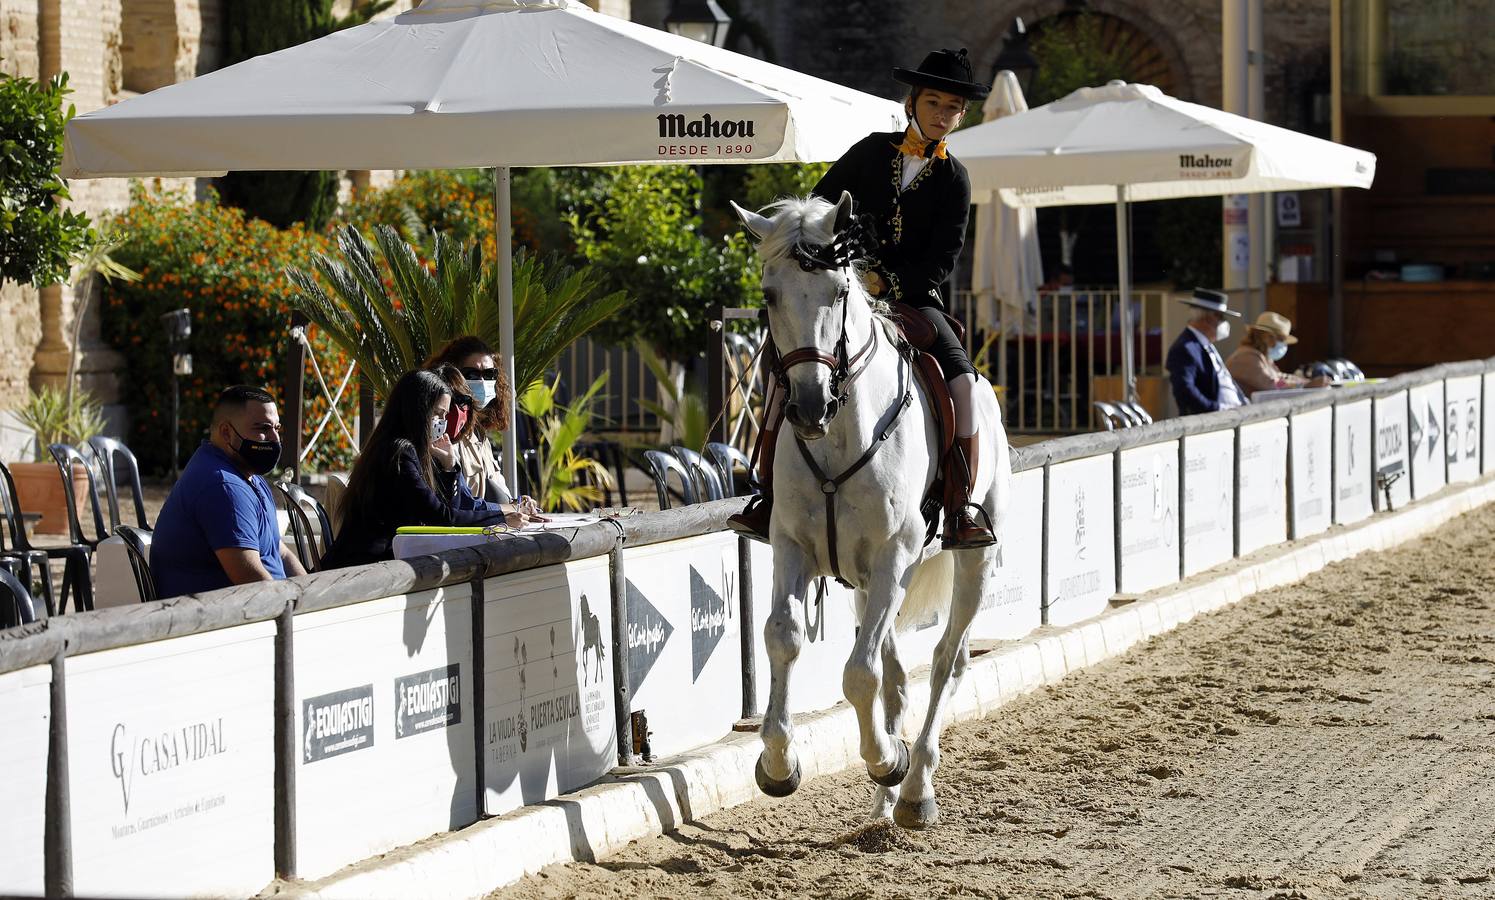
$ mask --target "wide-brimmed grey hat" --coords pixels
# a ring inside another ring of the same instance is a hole
[[[1192,297],[1178,298],[1182,303],[1210,311],[1239,318],[1243,317],[1241,313],[1228,308],[1228,296],[1224,292],[1205,288],[1195,288]]]

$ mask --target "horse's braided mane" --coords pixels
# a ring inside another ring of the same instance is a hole
[[[834,205],[825,199],[812,195],[782,198],[761,210],[760,214],[768,217],[773,227],[759,239],[758,251],[764,262],[792,260],[792,248],[799,243],[814,246],[826,245],[834,238]],[[894,327],[885,319],[892,309],[887,302],[867,295],[858,278],[852,280],[853,288],[861,294],[877,319],[883,320],[891,335]],[[852,265],[859,273],[865,266],[865,260],[856,260]]]

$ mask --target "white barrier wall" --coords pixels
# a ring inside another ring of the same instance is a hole
[[[1116,588],[1113,474],[1113,456],[1108,454],[1050,465],[1049,488],[1046,604],[1049,624],[1064,625],[1090,618],[1104,610]]]
[[[1444,417],[1443,383],[1439,381],[1410,388],[1408,392],[1409,455],[1413,498],[1422,499],[1442,489],[1446,483],[1445,442],[1447,438]]]
[[[1481,474],[1495,470],[1495,372],[1489,372],[1482,376],[1483,399],[1482,406],[1482,457]]]
[[[1290,460],[1293,491],[1291,513],[1294,537],[1305,537],[1325,531],[1332,523],[1333,408],[1326,407],[1293,415],[1290,425]]]
[[[1372,494],[1374,489],[1373,438],[1371,425],[1372,411],[1372,399],[1339,404],[1333,409],[1334,423],[1334,523],[1343,525],[1361,521],[1371,516],[1373,511]]]
[[[44,853],[45,807],[49,744],[51,666],[40,665],[0,675],[0,722],[6,723],[0,730],[0,772],[5,772],[4,802],[0,804],[0,847],[5,848],[0,866],[0,896],[41,896],[44,891]]]
[[[81,897],[252,896],[273,880],[273,759],[274,623],[260,623],[78,656],[66,661],[67,728],[75,893]]]
[[[633,710],[645,710],[651,732],[651,749],[656,756],[676,753],[717,740],[729,732],[741,714],[741,620],[737,589],[738,569],[736,533],[720,532],[707,535],[624,550]]]
[[[1233,430],[1187,435],[1183,439],[1185,497],[1183,501],[1184,530],[1182,552],[1182,574],[1187,577],[1231,559],[1234,552],[1234,476],[1235,434]]]
[[[1411,500],[1410,443],[1407,392],[1398,392],[1389,396],[1373,398],[1373,410],[1375,418],[1374,465],[1376,483],[1373,500],[1377,510],[1386,510],[1388,492],[1392,509],[1399,509]]]
[[[1279,543],[1287,539],[1287,497],[1286,493],[1288,424],[1284,418],[1242,425],[1238,431],[1239,437],[1237,531],[1240,555],[1245,555],[1263,547]]]
[[[808,597],[801,601],[798,614],[805,630],[805,639],[790,678],[788,707],[792,714],[829,708],[842,700],[842,672],[853,645],[857,626],[852,593],[831,579],[825,579],[825,590],[820,593],[813,582]],[[756,692],[760,709],[767,704],[771,672],[763,635],[774,601],[772,550],[768,545],[754,541],[750,550],[754,602],[755,668]]]
[[[436,833],[476,822],[471,586],[461,584],[405,596],[397,596],[299,615],[294,620],[298,769],[296,778],[297,860],[300,876],[315,879],[364,858]]]
[[[1180,570],[1178,474],[1179,441],[1168,441],[1146,446],[1121,450],[1118,455],[1118,495],[1120,530],[1120,592],[1140,593],[1178,580]]]
[[[1477,479],[1481,471],[1480,446],[1482,401],[1481,392],[1483,378],[1479,374],[1445,379],[1445,412],[1446,434],[1444,453],[1447,467],[1447,479],[1449,483],[1467,482]]]
[[[497,815],[583,787],[606,774],[618,762],[612,651],[613,630],[609,560],[602,556],[494,578],[484,582],[484,813]]]
[[[1000,565],[992,584],[983,596],[981,607],[971,626],[970,635],[972,639],[1015,639],[1026,635],[1041,624],[1042,592],[1042,554],[1043,474],[1041,469],[1032,469],[1012,475],[1011,494],[1006,519],[1001,524]]]

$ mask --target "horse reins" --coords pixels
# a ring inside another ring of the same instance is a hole
[[[825,364],[831,371],[832,398],[827,420],[848,403],[852,385],[869,366],[877,344],[878,324],[873,321],[867,343],[854,355],[847,356],[847,331],[850,285],[849,280],[836,297],[842,306],[841,329],[833,356],[813,345],[796,349],[780,357],[773,373],[787,389],[787,370],[800,363]],[[811,472],[820,483],[826,504],[828,553],[832,574],[842,586],[852,587],[841,575],[838,556],[835,500],[840,486],[868,464],[891,435],[912,403],[911,370],[906,353],[899,352],[899,392],[888,412],[889,419],[859,458],[837,476],[827,476],[796,433],[795,443]],[[848,268],[851,262],[865,255],[870,231],[869,223],[864,217],[836,234],[828,245],[813,246],[797,243],[790,251],[805,271],[818,269],[834,271]]]

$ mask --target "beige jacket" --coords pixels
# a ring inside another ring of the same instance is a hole
[[[1309,380],[1300,376],[1281,372],[1265,354],[1243,343],[1227,359],[1226,366],[1232,377],[1249,397],[1260,391],[1304,387]]]
[[[488,437],[481,429],[474,428],[467,437],[456,444],[458,466],[469,489],[473,496],[480,499],[484,498],[485,484],[489,478],[497,479],[500,489],[499,502],[511,502],[513,498],[504,478]]]

